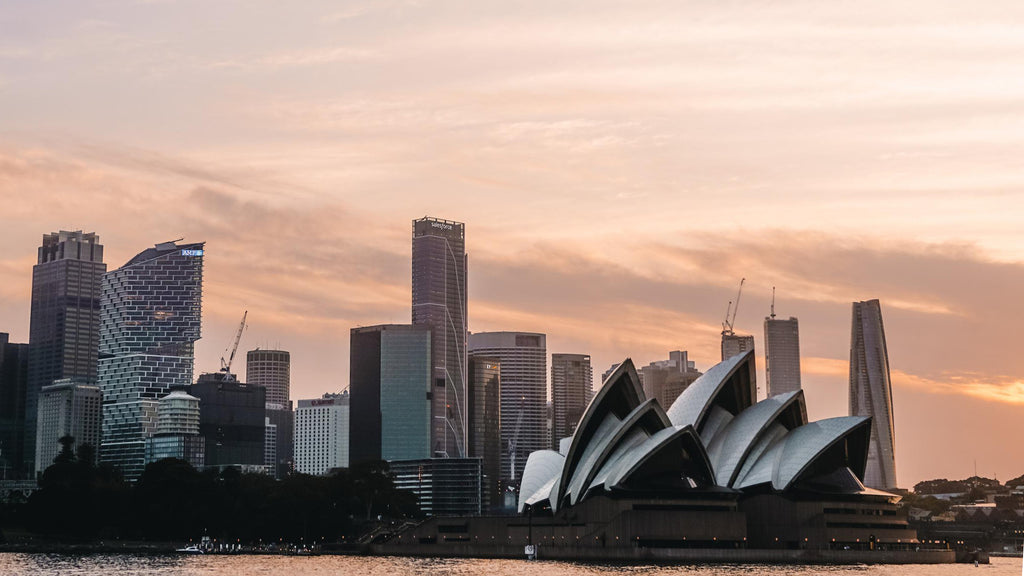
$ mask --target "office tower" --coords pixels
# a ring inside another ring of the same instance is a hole
[[[777,319],[773,315],[765,318],[764,328],[765,334],[765,366],[767,393],[769,397],[801,389],[800,355],[799,346],[799,327],[797,318],[791,317],[787,320]]]
[[[316,475],[322,475],[335,468],[346,468],[350,466],[350,438],[355,438],[357,443],[362,443],[361,435],[350,436],[351,417],[350,408],[350,396],[347,391],[339,394],[324,394],[320,399],[299,400],[295,415],[295,470],[300,473]]]
[[[25,461],[24,453],[25,445],[25,408],[28,377],[29,345],[9,343],[9,334],[0,332],[0,480],[15,479],[26,475],[23,468]]]
[[[849,384],[850,416],[870,416],[872,421],[867,464],[864,477],[864,484],[869,487],[884,490],[897,488],[895,464],[894,416],[888,355],[879,300],[875,299],[852,303],[852,321]]]
[[[474,356],[469,359],[468,420],[468,451],[470,457],[482,458],[483,504],[484,508],[497,507],[502,504],[500,479],[501,461],[500,386],[500,363],[495,359],[482,356]]]
[[[722,361],[726,360],[734,356],[745,352],[749,350],[754,350],[754,337],[751,335],[742,335],[722,332],[721,351]]]
[[[669,359],[650,363],[650,364],[640,369],[641,383],[647,397],[657,399],[660,405],[667,410],[675,401],[678,396],[691,384],[703,374],[695,368],[695,362],[688,360],[688,351],[669,351]]]
[[[56,380],[52,385],[42,387],[38,399],[38,406],[35,459],[37,476],[51,465],[61,448],[60,439],[66,435],[74,438],[72,449],[77,451],[80,446],[88,444],[96,454],[100,444],[101,434],[102,396],[99,387],[75,379],[69,378]]]
[[[290,401],[290,352],[280,350],[262,350],[258,348],[247,352],[246,380],[248,384],[265,388],[267,403],[283,407],[288,405]]]
[[[258,348],[247,352],[246,382],[251,385],[265,387],[267,400],[266,415],[276,430],[274,475],[277,479],[286,476],[294,467],[294,418],[293,405],[290,399],[290,353],[282,350],[262,350]]]
[[[168,458],[174,458],[186,461],[198,470],[205,466],[205,439],[200,434],[200,400],[182,390],[174,390],[158,400],[156,432],[146,440],[146,464]]]
[[[517,490],[529,453],[550,447],[546,428],[547,366],[546,335],[538,333],[514,332],[471,333],[469,341],[471,357],[488,357],[496,359],[500,363],[501,393],[500,415],[502,459],[500,479],[504,487]]]
[[[122,267],[103,275],[101,301],[98,382],[104,397],[101,460],[120,469],[127,479],[134,480],[141,474],[145,459],[146,438],[155,433],[158,399],[174,389],[188,386],[192,383],[194,343],[200,338],[204,243],[178,244],[166,241],[138,254]]]
[[[471,516],[481,514],[483,510],[482,501],[482,460],[478,458],[430,458],[430,459],[396,461],[389,462],[396,489],[411,491],[416,497],[418,507],[422,513],[428,516]]]
[[[428,326],[406,325],[379,325],[350,329],[350,382],[351,400],[350,437],[352,441],[349,454],[352,464],[366,461],[423,459],[431,456],[431,399],[444,394],[443,388],[431,386],[431,330]],[[436,419],[449,423],[454,420],[436,414]]]
[[[276,473],[278,466],[277,456],[278,426],[272,423],[269,417],[265,417],[264,432],[264,465],[270,473],[276,477]]]
[[[560,440],[573,434],[591,396],[593,387],[591,359],[588,354],[552,354],[551,370],[552,428],[551,449],[558,450]]]
[[[227,379],[224,372],[201,374],[196,384],[191,386],[190,393],[200,400],[200,434],[205,438],[205,467],[215,467],[239,466],[245,469],[258,470],[264,465],[265,439],[265,388]]]
[[[430,446],[432,457],[462,457],[466,454],[465,443],[467,423],[466,407],[467,383],[467,260],[465,252],[465,224],[435,218],[425,217],[413,222],[412,259],[412,324],[429,327],[431,331],[431,358],[432,374]]]
[[[101,279],[106,269],[103,259],[103,247],[95,233],[61,231],[44,235],[33,271],[29,341],[30,347],[28,386],[26,391],[24,469],[28,471],[37,469],[33,465],[36,449],[35,435],[37,430],[38,396],[42,388],[60,379],[72,378],[94,383],[96,378],[99,338]]]

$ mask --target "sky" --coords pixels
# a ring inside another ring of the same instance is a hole
[[[197,345],[196,372],[217,370],[245,309],[250,320],[241,348],[278,347],[292,352],[292,398],[310,398],[348,385],[348,335],[351,327],[410,320],[411,220],[427,215],[466,222],[470,331],[513,330],[545,332],[550,352],[591,353],[596,376],[627,356],[640,366],[683,348],[703,371],[718,361],[721,321],[742,277],[746,281],[735,329],[755,335],[763,391],[763,322],[776,286],[776,313],[800,319],[803,380],[811,419],[847,414],[851,301],[881,300],[892,370],[898,483],[980,474],[1005,480],[1024,474],[1019,438],[1024,437],[1024,231],[1024,3],[1014,2],[607,1],[523,2],[335,2],[98,0],[4,3],[0,16],[0,325],[16,341],[27,341],[32,268],[43,233],[64,229],[99,233],[110,270],[161,240],[206,241],[203,338]]]

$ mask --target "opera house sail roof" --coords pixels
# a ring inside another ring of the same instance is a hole
[[[864,417],[839,417],[809,423],[802,389],[757,402],[753,350],[720,362],[691,384],[666,411],[655,399],[646,399],[633,363],[628,358],[610,374],[585,411],[566,449],[534,451],[527,461],[520,488],[519,508],[549,509],[553,512],[575,505],[594,495],[734,493],[738,495],[768,493],[883,494],[863,487],[871,420]]]

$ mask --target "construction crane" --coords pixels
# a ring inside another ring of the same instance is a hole
[[[510,459],[510,485],[514,485],[516,478],[516,465],[517,445],[522,422],[524,415],[524,410],[525,398],[522,398],[520,407],[516,422],[516,425],[513,434],[508,443],[508,448]]]
[[[738,292],[734,307],[732,301],[729,302],[725,319],[723,323],[723,335],[734,335],[734,324],[739,305],[745,278],[741,278]]]
[[[247,311],[245,311],[241,322],[239,326],[226,362],[224,356],[221,357],[221,366],[220,371],[224,373],[223,380],[229,382],[236,381],[235,377],[230,371],[231,365],[235,356],[243,333],[246,327]],[[224,353],[228,353],[227,348]]]

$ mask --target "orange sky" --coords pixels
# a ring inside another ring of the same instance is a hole
[[[882,300],[894,384],[899,483],[978,472],[1005,480],[1024,473],[1016,439],[1024,435],[1024,302],[1017,296],[1024,281],[1024,4],[933,2],[826,4],[811,2],[424,2],[394,1],[288,5],[269,2],[132,1],[17,3],[0,11],[0,329],[26,340],[31,268],[43,232],[81,228],[99,233],[112,269],[155,242],[181,237],[208,241],[204,328],[196,370],[214,370],[245,308],[251,323],[242,346],[279,345],[293,353],[293,398],[308,397],[346,386],[348,329],[356,325],[409,321],[410,220],[427,214],[467,222],[471,330],[543,330],[551,351],[592,353],[597,374],[626,355],[643,364],[681,347],[705,370],[717,359],[719,325],[740,277],[748,278],[736,328],[756,335],[759,353],[772,285],[778,287],[778,314],[799,316],[810,417],[844,414],[851,300]]]

